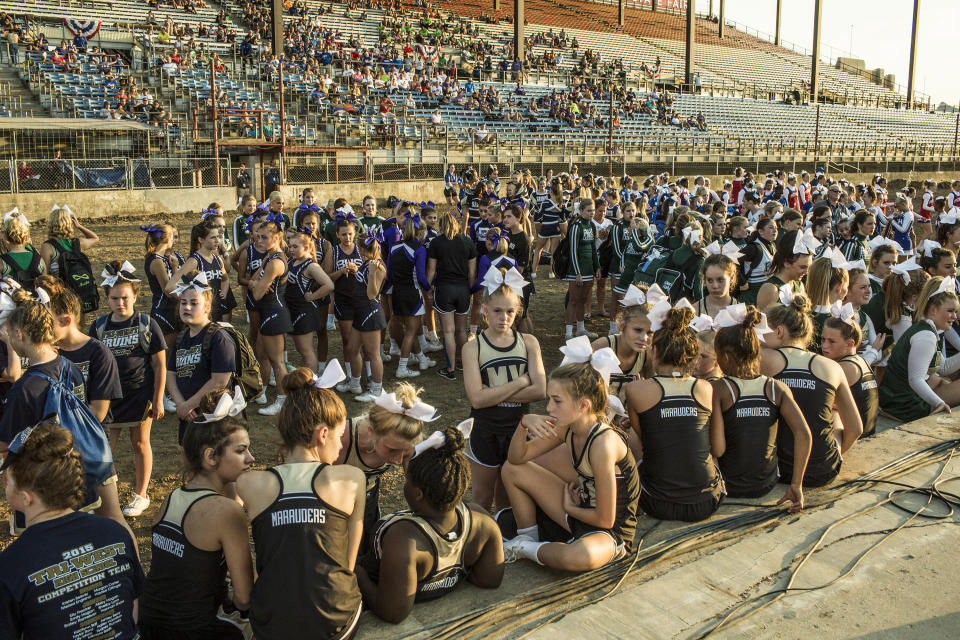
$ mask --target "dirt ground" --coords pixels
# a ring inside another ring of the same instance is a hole
[[[154,468],[149,490],[151,505],[140,517],[128,519],[136,535],[145,568],[150,564],[150,527],[165,498],[181,481],[182,466],[176,440],[177,424],[175,413],[154,424],[151,435],[154,457]],[[177,250],[186,253],[193,219],[185,216],[152,220],[125,218],[84,222],[101,237],[100,243],[89,252],[95,275],[99,275],[105,262],[116,259],[130,261],[142,275],[143,253],[143,236],[138,225],[166,220],[178,227],[181,236]],[[562,358],[558,348],[563,342],[562,308],[564,285],[547,277],[547,267],[541,267],[536,284],[538,291],[531,304],[536,336],[540,342],[547,371],[557,366]],[[469,414],[469,405],[462,383],[444,380],[432,369],[409,381],[424,389],[421,399],[437,407],[443,417],[431,429],[457,423]],[[279,440],[275,432],[274,419],[258,415],[255,404],[247,412],[252,451],[257,465],[268,466],[276,462]],[[124,433],[114,454],[118,476],[121,507],[128,502],[132,493],[133,467],[132,449]],[[383,476],[381,503],[384,512],[388,513],[405,507],[402,495],[402,474],[396,470]],[[362,415],[367,407],[354,401],[352,394],[344,394],[349,416]],[[330,356],[343,360],[339,332],[333,331],[330,337]],[[385,365],[384,387],[389,391],[395,381],[396,359]],[[595,315],[588,326],[596,333],[606,336],[608,319]],[[137,303],[138,310],[149,311],[150,296],[145,284]],[[232,322],[239,327],[246,329],[245,315],[242,308],[234,311]],[[87,326],[97,315],[109,312],[101,295],[101,309],[85,319],[83,326]],[[0,550],[12,541],[5,526],[0,531]],[[292,343],[288,340],[289,360],[299,365],[300,359]],[[34,225],[35,243],[39,244],[46,237],[42,226]],[[7,519],[9,512],[5,502],[0,500],[0,518]],[[543,403],[532,407],[534,411],[543,411]],[[271,400],[276,390],[270,387],[268,394]],[[430,354],[439,361],[438,354]]]

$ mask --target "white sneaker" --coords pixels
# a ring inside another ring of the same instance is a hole
[[[425,356],[421,356],[421,357],[417,359],[418,364],[421,371],[431,368],[436,366],[437,362]]]
[[[575,336],[587,336],[591,340],[595,340],[599,335],[588,330],[584,329],[583,331],[578,331]]]
[[[416,377],[420,375],[420,371],[415,371],[405,367],[403,368],[398,368],[396,375],[397,378],[407,378]]]
[[[165,412],[170,413],[176,413],[176,405],[174,401],[168,396],[164,394],[163,401],[163,405]]]
[[[556,276],[555,275],[552,271],[548,272],[548,279],[555,279]]]
[[[271,369],[271,373],[269,381],[269,386],[275,387],[276,385],[276,379],[275,374]]]
[[[436,342],[432,342],[429,340],[425,340],[425,343],[421,344],[421,348],[422,352],[427,353],[437,352],[443,349],[442,345]]]
[[[529,276],[531,280],[538,278],[536,272],[531,272]]]
[[[254,403],[261,405],[267,405],[268,401],[266,393],[266,389],[264,389],[261,394],[254,399]]]
[[[140,496],[139,494],[134,493],[129,503],[122,508],[122,512],[125,517],[135,517],[139,516],[149,507],[150,503],[149,497]]]
[[[363,389],[358,379],[355,383],[348,384],[347,391],[355,395],[363,394]]]
[[[381,358],[382,362],[389,362],[392,360],[392,356],[387,352],[383,346],[381,346]]]
[[[391,344],[389,351],[390,356],[397,356],[401,355],[401,353],[399,345]]]
[[[337,384],[335,388],[337,392],[343,393],[347,392],[350,388],[350,381],[349,377],[343,381]]]
[[[529,536],[522,534],[508,540],[503,541],[504,563],[512,563],[523,558],[521,542],[534,542],[534,540]]]
[[[283,405],[283,401],[277,398],[273,403],[266,407],[257,410],[260,415],[271,416],[277,415],[281,409]]]
[[[368,390],[362,394],[355,397],[354,400],[361,403],[366,403],[375,401],[378,396],[373,394],[372,390]]]
[[[326,327],[327,331],[334,331],[337,327],[335,318],[331,315],[328,315],[327,323]]]

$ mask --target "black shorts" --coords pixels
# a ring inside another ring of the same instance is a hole
[[[291,320],[290,313],[286,306],[282,306],[272,309],[258,309],[261,317],[259,327],[259,335],[270,336],[283,335],[289,333],[293,330],[293,325]]]
[[[139,388],[133,389],[123,387],[123,398],[112,400],[110,404],[110,424],[116,424],[140,422],[148,415],[152,405],[153,381],[148,382],[144,381]]]
[[[438,284],[434,290],[434,296],[433,307],[439,313],[444,314],[454,312],[460,315],[465,315],[469,313],[471,308],[471,294],[469,286],[465,282],[457,284],[446,283]]]
[[[150,315],[157,323],[163,333],[166,334],[177,333],[180,326],[176,305],[174,304],[162,304],[151,309]]]
[[[513,430],[506,430],[475,424],[468,440],[464,454],[471,460],[482,466],[490,468],[500,468],[506,461],[510,443],[513,436]]]
[[[599,533],[607,534],[616,545],[617,550],[610,563],[623,557],[627,553],[626,545],[612,530],[604,529],[583,522],[567,514],[567,526],[569,530],[549,517],[540,507],[536,505],[536,523],[539,533],[539,540],[543,542],[560,542],[569,544],[588,535]],[[512,539],[518,534],[516,521],[511,507],[507,507],[496,513],[494,517],[504,539]]]
[[[367,332],[380,331],[386,328],[387,324],[385,315],[379,302],[375,301],[369,301],[363,304],[355,306],[352,321],[352,325],[354,330],[362,332]]]
[[[408,287],[400,288],[395,287],[391,295],[391,307],[393,315],[400,316],[420,316],[425,313],[424,302],[420,291],[415,289],[411,290]]]
[[[671,520],[687,522],[697,522],[707,519],[716,511],[723,499],[723,493],[715,497],[708,493],[706,498],[697,503],[687,504],[664,500],[652,497],[648,492],[641,490],[638,506],[646,515],[662,520]]]
[[[444,188],[443,192],[445,197],[456,197],[457,195],[458,190],[453,188]]]
[[[321,330],[326,330],[326,323],[322,320],[320,309],[316,306],[309,303],[297,304],[292,304],[288,302],[287,308],[288,308],[293,328],[289,333],[292,335],[305,335],[314,333]]]

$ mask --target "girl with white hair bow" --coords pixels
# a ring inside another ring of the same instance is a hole
[[[615,355],[607,348],[594,352],[582,336],[562,347],[565,359],[551,374],[548,389],[547,416],[524,416],[510,441],[508,461],[502,472],[512,506],[496,515],[505,541],[504,552],[507,562],[523,558],[558,569],[580,572],[598,568],[631,553],[637,518],[637,503],[640,487],[634,458],[623,434],[607,422],[608,393],[606,381],[610,373],[619,371]]]
[[[44,264],[44,272],[55,276],[59,276],[59,258],[62,253],[69,252],[83,252],[95,246],[99,241],[98,235],[81,224],[74,213],[65,204],[61,207],[54,205],[48,217],[47,226],[48,238],[40,248],[40,254]],[[75,237],[76,232],[81,233],[80,237]]]
[[[760,289],[757,298],[757,309],[764,310],[777,301],[780,288],[785,285],[790,285],[793,295],[804,294],[805,290],[803,280],[811,264],[812,254],[820,245],[809,230],[805,232],[795,231],[785,233],[779,242],[770,267],[770,275]]]
[[[651,322],[648,313],[657,303],[667,299],[667,296],[658,285],[654,284],[649,289],[643,285],[630,284],[618,304],[619,309],[614,318],[619,332],[594,340],[591,346],[594,351],[609,347],[615,353],[621,371],[610,375],[609,389],[611,394],[616,395],[623,404],[626,400],[626,388],[629,383],[646,376],[650,373],[649,347],[652,334]]]
[[[699,345],[695,331],[690,325],[694,315],[692,306],[683,300],[660,316],[653,310],[655,331],[652,342],[653,376],[627,386],[627,406],[636,439],[631,443],[637,458],[642,460],[639,469],[643,492],[640,498],[640,508],[654,518],[692,522],[703,520],[716,511],[724,494],[724,483],[713,460],[723,454],[722,441],[723,424],[719,413],[713,411],[714,399],[713,388],[709,382],[695,378],[691,375],[699,353]]]
[[[34,287],[34,280],[44,272],[44,265],[40,253],[30,245],[30,225],[25,216],[21,213],[15,208],[2,217],[2,239],[6,250],[0,255],[2,271],[0,275],[12,278],[25,288],[31,291]]]
[[[526,283],[515,269],[506,272],[489,270],[483,284],[486,291],[481,309],[488,326],[477,334],[477,338],[464,345],[462,351],[464,386],[475,423],[465,453],[471,462],[473,500],[489,511],[495,502],[501,505],[507,503],[500,479],[500,468],[506,461],[510,438],[530,402],[535,402],[545,398],[546,380],[539,343],[534,335],[521,333],[513,327],[522,304],[522,291]]]

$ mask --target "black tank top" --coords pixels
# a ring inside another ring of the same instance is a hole
[[[305,630],[310,629],[309,637],[324,638],[338,635],[356,622],[362,598],[354,574],[348,567],[348,516],[324,502],[314,491],[314,481],[328,465],[316,462],[282,464],[270,469],[280,482],[280,493],[272,504],[252,520],[252,530],[256,556],[258,578],[254,585],[251,597],[250,619],[254,633],[259,640],[284,640],[305,636]]]
[[[617,396],[626,408],[626,388],[628,384],[641,378],[646,359],[647,351],[640,351],[635,356],[632,365],[628,366],[621,366],[622,373],[611,373],[608,388],[610,394]],[[621,336],[619,335],[611,335],[607,337],[608,345],[616,354],[617,351],[618,341]]]
[[[288,266],[285,294],[285,300],[288,305],[300,307],[311,306],[316,307],[316,302],[305,301],[304,296],[316,289],[316,282],[306,273],[309,266],[314,263],[313,258],[308,258],[298,265],[294,264],[295,260],[289,259]]]
[[[279,260],[283,266],[284,271],[273,280],[266,292],[255,305],[261,312],[272,311],[284,306],[286,291],[288,271],[287,261],[281,252],[276,252],[271,255],[263,259],[262,265],[260,271],[264,271],[272,260]]]
[[[464,547],[472,529],[472,511],[461,502],[455,508],[458,518],[457,526],[445,535],[440,533],[432,523],[410,511],[402,511],[388,516],[378,524],[374,537],[375,561],[368,572],[374,581],[379,582],[379,563],[383,556],[382,537],[390,526],[401,520],[407,521],[415,525],[430,544],[434,562],[433,567],[423,579],[418,580],[414,602],[423,602],[439,598],[456,588],[467,576],[468,568],[464,566],[463,557]]]
[[[651,497],[681,504],[696,504],[710,497],[719,498],[724,490],[723,482],[712,460],[709,429],[711,410],[701,405],[693,396],[693,387],[697,380],[693,378],[667,378],[659,376],[652,378],[663,390],[662,399],[657,405],[639,414],[643,452],[643,459],[640,465],[641,490],[649,493]]]
[[[508,347],[497,347],[487,339],[485,330],[479,333],[477,340],[479,366],[482,384],[490,388],[503,385],[517,379],[527,373],[527,352],[525,343],[521,334],[514,330],[514,342]],[[475,427],[491,428],[499,432],[512,433],[523,414],[527,413],[528,405],[510,401],[503,401],[492,407],[471,409],[471,416],[477,420]]]
[[[724,455],[718,461],[730,497],[755,497],[767,492],[777,482],[778,474],[776,441],[778,428],[779,410],[774,398],[775,388],[768,377],[761,375],[752,379],[745,379],[729,376],[721,379],[723,384],[727,385],[735,402],[723,414],[726,449]],[[769,385],[771,398],[765,393]]]
[[[365,285],[361,284],[357,277],[346,274],[334,281],[336,296],[340,305],[347,300],[358,299],[366,300]],[[348,262],[353,262],[359,268],[364,262],[360,256],[356,244],[352,253],[346,254],[338,244],[333,246],[332,254],[333,266],[333,272],[344,268]]]
[[[868,436],[874,433],[876,425],[876,418],[878,411],[878,385],[871,367],[866,363],[860,355],[853,354],[841,358],[839,362],[849,362],[855,364],[860,369],[860,379],[856,382],[849,385],[863,424],[863,436]]]
[[[247,257],[246,274],[248,279],[262,267],[266,253],[258,251],[251,242],[247,247]],[[256,301],[253,297],[248,288],[246,295],[246,301],[249,307],[256,307]]]
[[[841,463],[840,451],[833,432],[834,405],[836,390],[832,385],[812,374],[811,364],[818,355],[796,347],[783,347],[778,350],[786,359],[786,366],[775,378],[785,383],[790,389],[809,426],[812,437],[812,447],[803,481],[804,486],[821,486],[836,476],[839,471]],[[792,477],[794,450],[793,434],[789,429],[778,430],[777,443],[777,452],[781,477],[785,479]]]
[[[140,600],[140,620],[151,625],[174,630],[200,630],[213,623],[218,607],[226,600],[227,590],[225,581],[226,565],[222,550],[206,551],[194,547],[187,539],[183,530],[183,523],[190,509],[198,502],[208,497],[221,495],[212,490],[177,488],[171,493],[159,522],[152,527],[152,557],[150,569]]]
[[[349,442],[344,460],[344,464],[348,464],[357,468],[363,471],[366,479],[366,488],[368,500],[370,498],[373,491],[379,487],[380,477],[389,470],[393,465],[385,463],[377,467],[371,467],[364,462],[360,454],[359,447],[359,438],[357,424],[360,420],[368,416],[361,416],[356,418],[348,419],[347,429],[349,434]]]
[[[172,272],[169,259],[164,256],[156,254],[150,254],[145,258],[144,265],[144,269],[147,275],[147,279],[152,297],[152,308],[156,309],[165,306],[174,306],[174,301],[166,295],[156,276],[151,271],[152,262],[159,260],[162,264],[168,279],[172,276]]]
[[[212,261],[205,260],[198,252],[194,252],[189,256],[197,262],[200,271],[205,274],[209,285],[214,293],[215,297],[219,296],[220,289],[223,278],[224,266],[222,260],[219,255],[214,255]]]
[[[637,523],[637,505],[640,493],[640,485],[635,460],[628,446],[626,455],[616,463],[616,508],[614,525],[610,529],[627,548],[631,549]],[[573,431],[568,430],[565,440],[571,454],[571,461],[578,475],[580,486],[580,508],[597,508],[595,476],[589,460],[590,450],[596,438],[604,432],[614,428],[607,424],[595,424],[588,434],[579,456],[574,450]]]

